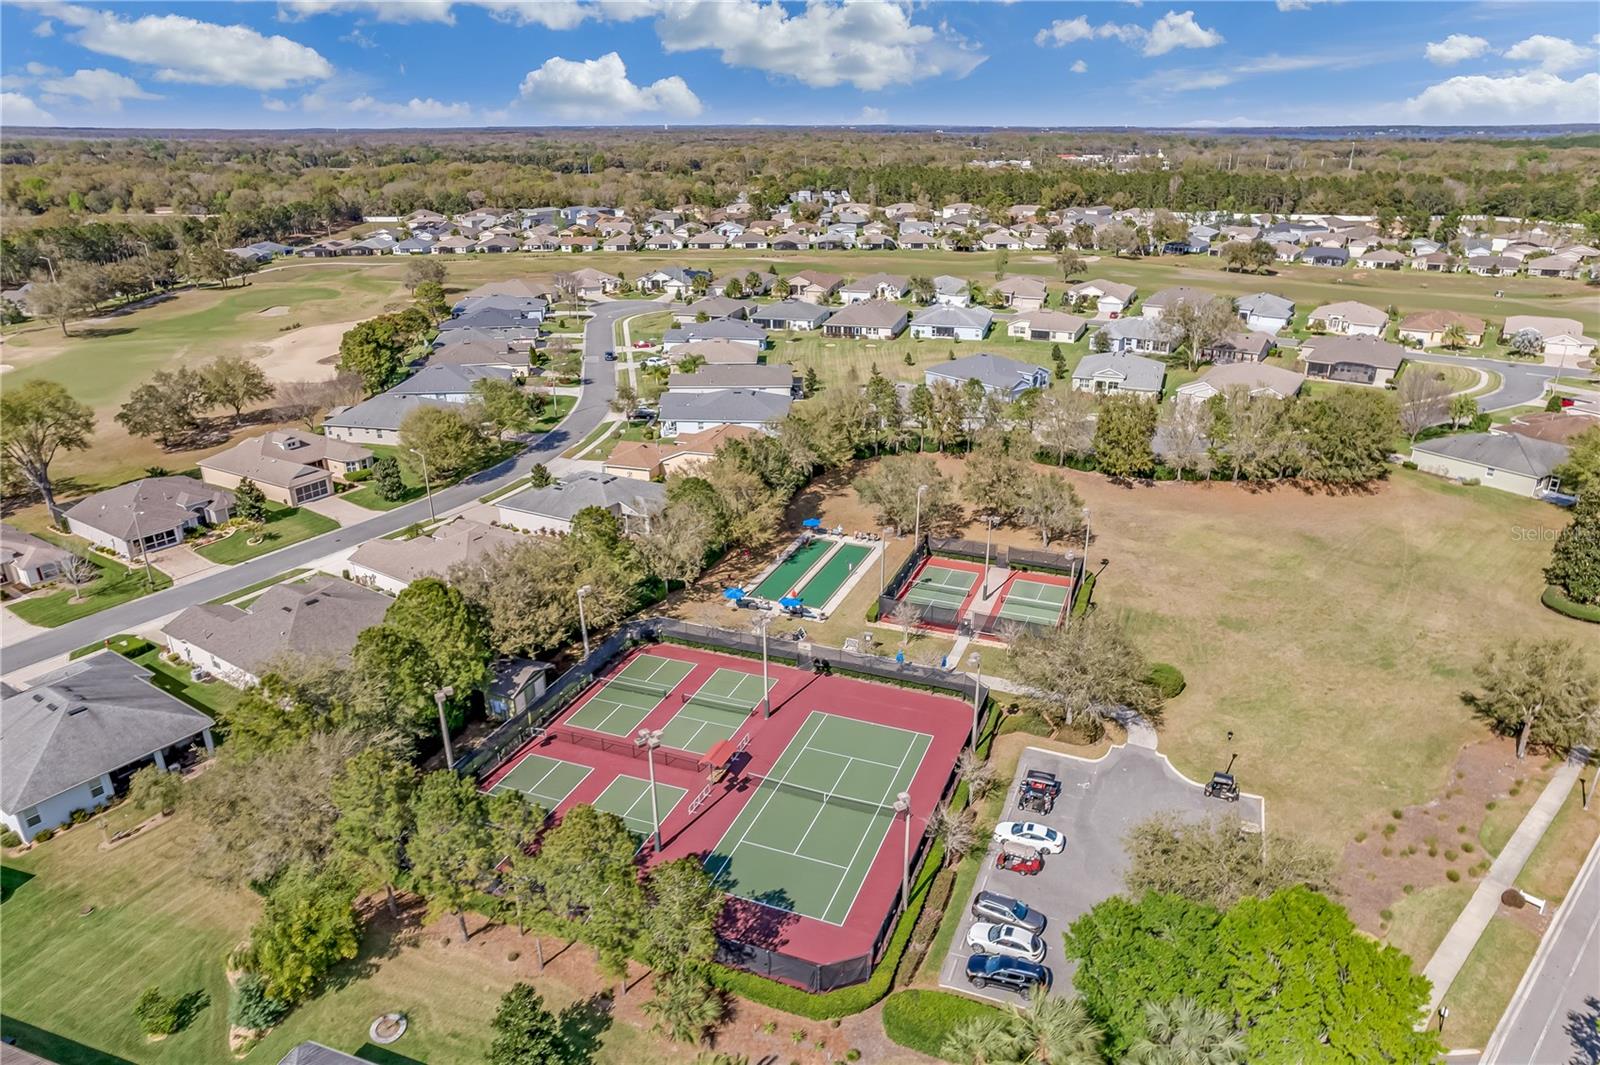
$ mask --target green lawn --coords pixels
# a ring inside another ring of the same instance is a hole
[[[152,566],[148,578],[142,564],[131,569],[122,563],[99,553],[85,555],[101,569],[101,577],[84,587],[82,602],[73,602],[74,590],[69,586],[50,593],[7,604],[9,609],[24,621],[46,627],[55,627],[140,597],[151,591],[171,587],[171,578]],[[60,537],[47,536],[54,542],[63,542]]]
[[[1591,793],[1590,807],[1586,812],[1582,806],[1583,785],[1575,783],[1555,818],[1530,856],[1516,882],[1516,886],[1552,903],[1558,902],[1566,893],[1600,832],[1600,804]],[[1593,791],[1594,784],[1591,779],[1588,786]],[[1584,774],[1592,777],[1592,770]]]
[[[1506,916],[1496,916],[1491,921],[1443,998],[1451,1013],[1443,1035],[1447,1048],[1483,1048],[1509,1002],[1522,975],[1537,949],[1539,937],[1534,931]]]
[[[768,363],[792,363],[800,373],[814,368],[825,386],[866,382],[873,366],[891,380],[919,381],[926,369],[953,356],[957,358],[980,352],[990,352],[1043,365],[1052,370],[1051,343],[1007,338],[1002,324],[998,323],[985,341],[916,340],[907,332],[891,341],[853,340],[825,337],[815,330],[772,334],[773,344],[766,354]],[[1077,343],[1060,345],[1070,368],[1075,366],[1088,349],[1088,333]],[[904,361],[909,353],[912,363]]]
[[[304,540],[340,528],[337,521],[303,507],[270,507],[268,519],[259,532],[260,544],[249,543],[257,537],[242,527],[236,527],[234,532],[226,538],[196,549],[198,555],[216,563],[230,565],[245,561]]]
[[[394,457],[399,464],[405,490],[398,499],[382,500],[370,480],[359,488],[344,494],[340,498],[364,508],[380,511],[392,510],[423,497],[426,493],[420,463],[402,447],[381,445],[365,445],[378,457]],[[500,442],[490,448],[487,457],[478,469],[488,468],[516,453],[521,446],[510,442]],[[431,486],[434,492],[455,483],[461,478],[442,479],[434,477]],[[556,411],[561,409],[560,400],[569,400],[566,410],[570,410],[570,397],[556,397]],[[461,476],[466,476],[475,471],[464,471]]]
[[[1412,959],[1414,969],[1420,971],[1431,957],[1475,890],[1475,884],[1463,882],[1438,884],[1420,889],[1396,902],[1391,908],[1394,916],[1383,938],[1385,942],[1402,950]]]
[[[547,432],[560,424],[576,405],[576,397],[569,395],[556,395],[549,397],[541,416],[532,424],[531,431],[537,434]]]
[[[1407,362],[1400,376],[1423,372],[1442,379],[1451,393],[1478,389],[1480,378],[1479,372],[1473,368],[1456,364],[1415,360]]]

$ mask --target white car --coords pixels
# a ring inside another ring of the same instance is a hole
[[[650,368],[665,366],[669,365],[669,360],[663,356],[649,356],[642,361],[644,366]]]
[[[1002,822],[994,829],[994,838],[1003,845],[1010,844],[1031,848],[1044,853],[1059,854],[1064,850],[1065,842],[1063,835],[1059,831],[1037,823],[1016,821],[1017,822]]]
[[[1045,952],[1045,943],[1041,937],[1017,925],[976,922],[967,934],[967,945],[977,952],[1017,958],[1037,963],[1043,959]]]

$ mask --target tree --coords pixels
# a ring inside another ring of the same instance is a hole
[[[351,405],[364,397],[365,393],[360,378],[346,373],[327,380],[286,382],[278,386],[275,395],[278,417],[302,422],[308,431],[314,430],[316,416],[324,409],[337,405]]]
[[[1201,823],[1180,819],[1170,814],[1159,814],[1134,824],[1123,843],[1130,862],[1123,876],[1129,892],[1137,897],[1151,891],[1178,896],[1225,910],[1244,897],[1264,898],[1285,887],[1303,885],[1324,892],[1332,888],[1334,860],[1332,853],[1292,835],[1278,835],[1266,840],[1240,832],[1237,819],[1218,817]]]
[[[1475,670],[1482,690],[1464,695],[1467,705],[1499,732],[1516,736],[1516,758],[1522,759],[1531,745],[1563,751],[1593,740],[1600,725],[1600,680],[1583,651],[1566,639],[1527,641],[1514,639],[1502,649],[1492,647]]]
[[[935,299],[936,289],[932,279],[924,275],[911,277],[909,285],[909,292],[914,301],[920,304],[929,304]]]
[[[356,374],[361,378],[368,394],[375,394],[388,387],[401,372],[407,354],[433,324],[421,308],[411,308],[404,312],[382,315],[358,324],[345,333],[340,342],[338,366],[340,370]]]
[[[418,307],[432,319],[437,320],[444,318],[449,314],[450,308],[443,289],[437,281],[423,281],[414,288],[413,295]]]
[[[1479,406],[1477,400],[1469,394],[1461,393],[1451,397],[1449,401],[1449,417],[1452,428],[1458,428],[1463,425],[1471,423],[1479,415]]]
[[[1421,364],[1411,364],[1401,377],[1396,393],[1400,426],[1413,444],[1423,430],[1444,420],[1450,408],[1449,398],[1450,390],[1442,372],[1430,372]]]
[[[408,851],[412,872],[418,887],[433,906],[454,913],[464,942],[470,937],[463,912],[493,868],[495,857],[483,797],[472,779],[457,776],[452,770],[444,769],[424,774],[414,802],[415,825]]]
[[[1092,448],[1096,426],[1094,397],[1088,392],[1068,390],[1047,392],[1036,413],[1035,435],[1045,450],[1056,454],[1058,462],[1065,463],[1068,457],[1086,455]]]
[[[1072,724],[1080,714],[1105,715],[1122,706],[1149,718],[1160,712],[1161,696],[1149,680],[1149,668],[1143,656],[1113,619],[1096,612],[1075,621],[1070,629],[1061,628],[1021,635],[1013,644],[1008,654],[1015,676],[1028,693],[1040,701],[1045,717],[1054,724]]]
[[[494,427],[497,435],[502,435],[508,432],[526,432],[531,429],[535,413],[528,395],[514,382],[500,378],[484,377],[473,382],[474,401],[481,410],[484,420]]]
[[[1542,353],[1544,346],[1543,336],[1538,330],[1526,328],[1518,331],[1508,337],[1504,338],[1511,353],[1516,356],[1524,358],[1532,358]]]
[[[402,419],[399,432],[400,445],[408,451],[418,451],[427,468],[426,472],[436,482],[450,479],[480,466],[490,445],[480,425],[471,412],[454,406],[421,405],[413,409]]]
[[[60,450],[86,450],[94,429],[94,410],[72,398],[64,387],[53,381],[36,379],[20,385],[6,387],[0,394],[0,454],[6,465],[16,468],[39,494],[56,524],[64,524],[63,513],[55,502],[54,485],[48,469]]]
[[[414,581],[400,593],[385,614],[383,625],[414,640],[425,649],[439,685],[454,687],[457,699],[464,700],[488,682],[490,651],[480,610],[458,590],[438,578],[425,577]]]
[[[1558,536],[1553,546],[1551,559],[1544,572],[1546,581],[1557,588],[1567,599],[1580,604],[1600,605],[1600,479],[1585,485],[1573,511],[1572,521]]]
[[[93,303],[83,285],[71,277],[65,277],[58,281],[35,283],[28,296],[28,304],[33,314],[38,317],[57,321],[64,336],[70,336],[67,326],[70,319],[77,317],[92,307]]]
[[[203,381],[205,399],[210,403],[232,408],[236,422],[240,419],[244,405],[272,398],[276,389],[258,364],[241,356],[224,355],[216,358],[202,367],[199,372]]]
[[[1063,249],[1057,254],[1057,263],[1064,280],[1069,281],[1075,276],[1083,272],[1086,264],[1081,254],[1073,250]]]
[[[1035,988],[1026,1007],[1011,1005],[1001,1017],[979,1016],[963,1022],[952,1031],[942,1050],[944,1056],[953,1060],[986,1065],[1100,1065],[1105,1060],[1101,1055],[1102,1032],[1081,1001],[1049,995],[1044,989]]]
[[[1134,396],[1114,396],[1102,399],[1093,439],[1093,448],[1099,470],[1115,480],[1126,480],[1150,475],[1154,471],[1155,460],[1152,445],[1158,415],[1156,403]]]
[[[962,495],[975,506],[979,514],[994,517],[1002,521],[1009,521],[1017,515],[1021,507],[1024,481],[1029,471],[1031,440],[1020,433],[1010,434],[993,431],[984,434],[979,444],[967,457],[961,483]]]
[[[394,456],[385,455],[377,459],[372,468],[372,479],[375,493],[380,500],[393,501],[400,499],[405,493],[406,489],[400,465]]]
[[[491,830],[491,847],[497,861],[495,868],[504,897],[509,899],[516,914],[519,934],[523,932],[527,909],[541,909],[542,903],[538,899],[540,887],[532,877],[533,863],[529,848],[536,840],[546,820],[546,813],[542,807],[529,801],[520,791],[503,789],[491,793],[486,800],[486,812]],[[543,963],[541,948],[540,953],[541,968]]]
[[[1191,998],[1180,998],[1168,1003],[1145,1003],[1145,1034],[1134,1040],[1124,1061],[1128,1065],[1245,1065],[1246,1043],[1227,1015],[1201,1006]]]
[[[1247,242],[1237,241],[1227,243],[1223,253],[1226,269],[1242,271],[1262,272],[1268,269],[1275,260],[1276,253],[1271,243],[1258,238]]]
[[[537,858],[537,879],[543,884],[550,909],[559,918],[583,917],[581,936],[597,950],[603,971],[618,978],[626,974],[629,953],[646,918],[646,902],[636,866],[637,842],[621,818],[581,803],[565,814],[559,824],[546,833]]]
[[[146,988],[135,1003],[133,1012],[142,1032],[152,1039],[166,1036],[177,1031],[181,1025],[184,997],[163,995],[158,986],[153,985]]]
[[[197,371],[181,366],[178,370],[159,370],[146,382],[138,386],[121,406],[115,418],[131,435],[153,437],[164,448],[169,449],[199,427],[198,413],[205,402],[205,381]]]
[[[547,487],[553,483],[553,478],[545,464],[537,462],[529,472],[528,480],[530,487],[537,488]]]
[[[1083,502],[1073,485],[1063,477],[1043,469],[1029,469],[1020,482],[1018,517],[1027,525],[1039,530],[1043,546],[1047,547],[1053,538],[1066,535],[1083,526]]]
[[[560,1019],[544,1006],[542,998],[532,985],[519,982],[503,995],[491,1024],[495,1035],[488,1054],[488,1065],[564,1065],[571,1056],[568,1044],[563,1034]]]
[[[277,882],[267,896],[262,915],[251,931],[246,968],[263,978],[268,995],[283,1002],[296,1003],[308,998],[337,963],[357,956],[361,934],[354,906],[357,890],[337,870],[318,874],[303,866],[295,866]]]
[[[948,806],[938,805],[929,819],[926,830],[929,838],[943,844],[943,861],[946,866],[954,865],[972,851],[980,839],[974,809],[967,808],[955,813]]]
[[[642,959],[659,973],[682,971],[700,972],[711,963],[716,949],[715,925],[725,903],[722,893],[697,859],[687,858],[656,866],[645,884],[647,903],[643,911],[640,941]]]
[[[267,500],[259,487],[249,477],[242,479],[235,489],[235,517],[249,523],[261,523],[268,519]]]
[[[1158,416],[1158,434],[1163,442],[1163,460],[1182,475],[1191,473],[1209,478],[1214,466],[1211,436],[1212,415],[1210,407],[1203,403],[1191,402],[1181,396],[1173,402],[1163,405]]]
[[[674,579],[687,586],[703,572],[708,551],[714,540],[713,525],[703,510],[690,504],[669,502],[663,510],[652,518],[648,531],[636,538],[639,554],[649,572],[664,582],[669,592]]]
[[[721,992],[704,973],[679,970],[658,973],[654,986],[654,997],[642,1006],[642,1010],[654,1019],[653,1029],[681,1042],[698,1045],[727,1017],[727,1004]]]
[[[1136,252],[1138,248],[1138,236],[1133,226],[1120,222],[1112,222],[1102,227],[1095,235],[1096,246],[1103,250],[1108,250],[1118,257]]]
[[[1163,331],[1176,340],[1186,349],[1188,365],[1191,370],[1197,369],[1207,350],[1239,327],[1238,315],[1232,298],[1217,297],[1203,301],[1182,300],[1163,316],[1160,323]]]
[[[1304,477],[1325,484],[1360,484],[1380,478],[1387,473],[1387,454],[1399,424],[1395,402],[1389,394],[1380,391],[1356,389],[1341,389],[1295,403],[1290,411],[1290,421],[1301,445],[1301,472]]]
[[[1566,461],[1554,470],[1564,491],[1581,496],[1600,493],[1600,425],[1585,430],[1572,438],[1569,443],[1569,451]]]
[[[421,285],[428,283],[442,286],[447,276],[447,269],[443,262],[429,256],[411,256],[403,277],[403,284],[415,294]]]
[[[1446,326],[1441,338],[1445,347],[1453,350],[1458,350],[1466,345],[1468,337],[1465,327],[1461,322],[1455,321]]]
[[[411,802],[417,782],[412,766],[388,753],[377,749],[365,751],[347,763],[343,773],[335,780],[330,795],[339,815],[334,828],[339,851],[362,876],[366,883],[382,883],[391,916],[397,916],[393,885],[400,874],[404,859],[404,843],[412,828]]]
[[[920,455],[895,455],[882,459],[852,483],[862,502],[873,509],[881,523],[890,524],[902,531],[913,529],[918,517],[918,486],[927,485],[927,490],[921,493],[920,514],[924,528],[932,528],[947,520],[954,505],[949,481],[932,460]]]

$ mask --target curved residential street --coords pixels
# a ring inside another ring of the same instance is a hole
[[[197,604],[207,602],[366,541],[402,529],[429,516],[429,501],[420,500],[290,546],[183,585],[172,587],[74,621],[5,647],[3,668],[8,673],[144,625]],[[515,457],[433,493],[433,510],[442,514],[476,501],[479,497],[526,476],[535,464],[549,463],[599,425],[608,412],[616,387],[615,364],[603,362],[603,354],[613,346],[613,325],[622,318],[661,308],[651,301],[616,301],[594,305],[594,318],[585,326],[583,350],[583,387],[577,403],[562,423]]]

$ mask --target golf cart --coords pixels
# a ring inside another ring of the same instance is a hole
[[[1240,797],[1240,791],[1233,774],[1225,772],[1214,772],[1211,781],[1205,786],[1204,793],[1206,797],[1219,799],[1231,802],[1237,802]]]
[[[995,864],[998,869],[1015,872],[1025,876],[1037,875],[1043,868],[1043,857],[1038,851],[1015,851],[1002,848],[996,857]]]
[[[1018,804],[1021,809],[1041,814],[1051,813],[1055,801],[1061,790],[1061,784],[1055,775],[1046,771],[1028,770],[1018,785]]]

